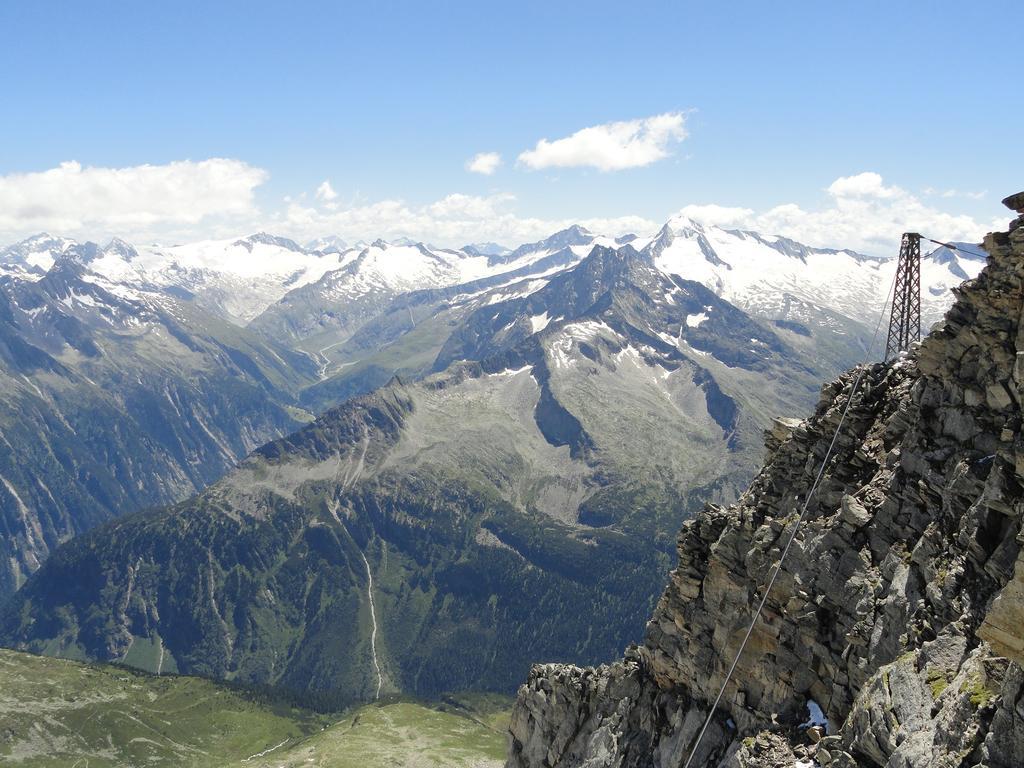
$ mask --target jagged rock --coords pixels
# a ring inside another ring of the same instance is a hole
[[[1013,581],[1007,584],[993,602],[992,606],[977,634],[990,644],[995,652],[1013,659],[1019,664],[1024,664],[1024,551],[1017,558]]]
[[[778,417],[773,420],[772,426],[766,432],[766,445],[769,452],[773,452],[779,446],[791,438],[802,424],[802,420],[790,418]]]
[[[1009,208],[1019,213],[1024,213],[1024,192],[1020,192],[1002,199],[1002,203]]]
[[[992,720],[991,726],[983,748],[989,755],[993,765],[1019,765],[1024,751],[1024,672],[1018,664],[1012,664],[1007,671]]]
[[[842,520],[855,528],[860,528],[870,522],[872,516],[864,506],[852,496],[846,494],[842,497],[841,516]]]
[[[797,758],[790,744],[782,736],[768,732],[759,734],[755,737],[744,740],[737,749],[733,752],[720,764],[720,768],[791,768],[797,764]],[[805,761],[803,766],[811,766],[810,762]]]
[[[1024,229],[987,236],[988,266],[980,276],[956,289],[957,301],[939,327],[903,360],[863,368],[861,388],[852,393],[856,370],[825,386],[816,412],[806,421],[777,420],[766,434],[766,464],[736,505],[709,508],[684,525],[678,539],[679,562],[647,628],[645,643],[625,662],[587,671],[563,666],[535,667],[518,697],[511,726],[510,768],[605,766],[619,768],[674,768],[685,763],[795,524],[837,427],[835,447],[758,621],[690,766],[694,768],[794,765],[804,754],[829,768],[1020,768],[1024,751],[1021,652],[1024,605],[1021,522],[1024,517],[1024,441],[1020,438],[1024,294]],[[828,735],[814,746],[799,725],[812,698],[829,718]]]

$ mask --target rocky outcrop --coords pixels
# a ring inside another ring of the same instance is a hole
[[[934,766],[1019,766],[1024,758],[1024,680],[1021,670],[1021,536],[1024,441],[1020,435],[1024,352],[1024,229],[1016,221],[1010,231],[987,237],[988,266],[979,278],[960,287],[944,323],[904,359],[851,372],[825,388],[815,414],[803,422],[779,419],[768,432],[766,465],[737,503],[727,508],[712,506],[684,525],[678,540],[679,562],[647,628],[645,643],[614,665],[586,670],[560,665],[534,666],[514,708],[508,768],[684,766],[794,525],[800,530],[690,766],[794,766],[924,768]],[[801,523],[798,516],[838,426],[835,447]]]

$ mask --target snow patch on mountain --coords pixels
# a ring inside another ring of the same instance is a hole
[[[570,353],[579,342],[591,341],[604,333],[616,339],[620,338],[605,322],[586,320],[564,325],[552,340],[548,348],[549,353],[556,369],[565,369],[573,366],[573,359]]]
[[[702,323],[708,319],[707,311],[698,313],[687,315],[686,320],[686,325],[692,328],[699,327]]]
[[[547,311],[538,315],[531,316],[530,320],[532,333],[537,333],[546,328],[550,321]]]

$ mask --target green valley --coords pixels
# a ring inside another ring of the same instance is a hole
[[[136,768],[227,768],[293,766],[330,766],[334,768],[382,768],[393,766],[438,766],[481,768],[500,765],[505,751],[509,700],[498,697],[471,696],[432,706],[408,700],[391,700],[338,713],[324,714],[298,708],[258,693],[190,677],[148,675],[121,667],[87,664],[0,650],[0,763],[23,768]]]

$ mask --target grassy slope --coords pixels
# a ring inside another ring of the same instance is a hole
[[[507,702],[502,700],[502,710],[485,707],[480,711],[437,709],[409,702],[396,702],[378,706],[365,706],[335,725],[295,745],[286,745],[262,757],[239,762],[232,768],[294,768],[309,766],[328,768],[386,768],[395,767],[496,768],[503,765],[506,750]]]
[[[78,765],[82,768],[153,766],[203,768],[217,766],[356,766],[429,765],[474,766],[499,765],[504,753],[508,701],[476,698],[469,704],[434,708],[408,701],[360,708],[339,719],[279,704],[260,703],[240,692],[198,678],[145,676],[122,668],[79,663],[0,650],[0,764],[38,768]],[[264,759],[253,755],[277,746]]]

